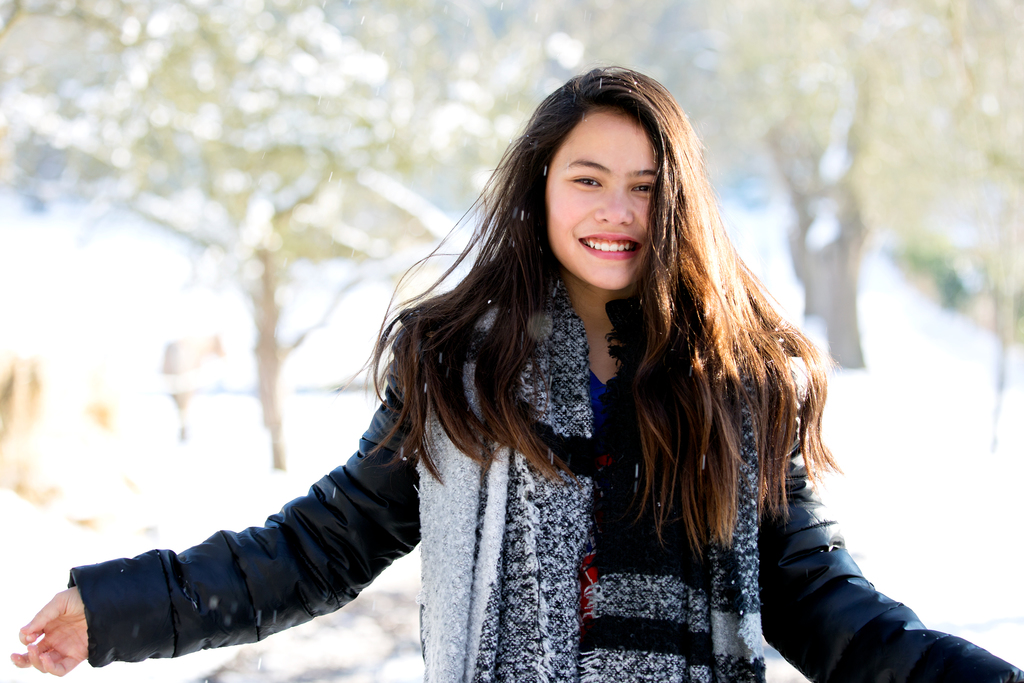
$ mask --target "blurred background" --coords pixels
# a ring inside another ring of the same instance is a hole
[[[649,73],[674,92],[706,144],[708,165],[737,248],[790,316],[837,359],[826,420],[827,438],[847,474],[827,481],[822,493],[842,523],[855,558],[880,590],[913,606],[929,626],[962,635],[1020,666],[1024,664],[1021,485],[1024,469],[1024,5],[1020,0],[752,0],[679,2],[366,0],[92,1],[0,0],[0,529],[0,641],[20,652],[16,631],[67,579],[68,567],[163,547],[183,550],[218,529],[256,525],[350,455],[374,408],[362,369],[402,273],[442,242],[441,254],[460,252],[471,220],[455,231],[509,142],[541,99],[572,75],[595,65],[620,64]],[[416,604],[418,562],[414,555],[396,564],[348,609],[257,645],[72,674],[81,680],[240,681],[415,681],[421,678]],[[398,301],[418,291],[449,263],[443,255],[401,285]],[[778,655],[770,656],[769,681],[803,681]],[[0,681],[40,680],[9,665],[0,667]]]

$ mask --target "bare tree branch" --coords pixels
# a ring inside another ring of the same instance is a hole
[[[386,174],[370,168],[364,168],[358,173],[357,182],[380,196],[390,203],[405,211],[420,222],[436,239],[443,239],[448,236],[455,224],[444,212],[426,198]]]
[[[0,45],[7,36],[16,22],[24,17],[22,5],[20,0],[13,0],[9,3],[11,7],[10,10],[2,20],[2,26],[0,26]]]
[[[437,246],[437,242],[415,249],[408,249],[385,258],[364,261],[352,271],[349,278],[335,293],[319,321],[302,332],[298,336],[291,344],[283,348],[284,358],[295,350],[314,332],[326,327],[338,306],[345,300],[348,294],[355,286],[374,280],[381,280],[404,273],[413,265],[432,253]]]
[[[363,283],[359,277],[353,277],[335,292],[331,302],[327,307],[322,317],[317,323],[303,331],[290,345],[282,348],[282,356],[286,358],[289,355],[306,341],[310,334],[327,326],[331,317],[336,309],[346,297],[349,291],[357,285]]]

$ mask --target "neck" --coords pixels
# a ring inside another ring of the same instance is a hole
[[[583,283],[574,282],[572,278],[562,276],[569,298],[575,312],[585,327],[589,348],[590,369],[604,384],[618,372],[618,365],[608,352],[607,336],[613,331],[613,326],[607,314],[606,304],[610,301],[628,296],[628,292],[623,292],[595,289]]]

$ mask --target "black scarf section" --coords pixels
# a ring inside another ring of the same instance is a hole
[[[638,521],[636,512],[643,465],[640,435],[632,386],[637,368],[646,348],[641,309],[636,299],[610,301],[606,308],[613,325],[610,353],[619,364],[619,371],[607,384],[607,390],[602,398],[607,414],[603,439],[600,445],[593,439],[559,437],[543,424],[537,426],[538,434],[557,457],[561,458],[575,475],[593,477],[596,485],[595,513],[600,511],[604,520],[596,541],[596,562],[599,577],[618,574],[634,574],[675,577],[687,585],[701,585],[709,595],[710,586],[697,558],[691,550],[681,523],[665,525],[660,542],[655,529],[652,500]],[[714,666],[709,633],[691,633],[684,624],[668,619],[605,616],[596,618],[581,645],[581,653],[597,648],[629,650],[686,655],[690,665]],[[598,471],[595,462],[601,450],[611,455],[612,464]]]

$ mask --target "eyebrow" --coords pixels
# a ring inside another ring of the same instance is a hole
[[[580,166],[611,174],[612,171],[600,163],[586,159],[578,159],[567,164],[566,169]],[[631,177],[645,177],[658,175],[654,170],[646,169],[644,170],[634,171],[628,174]]]

